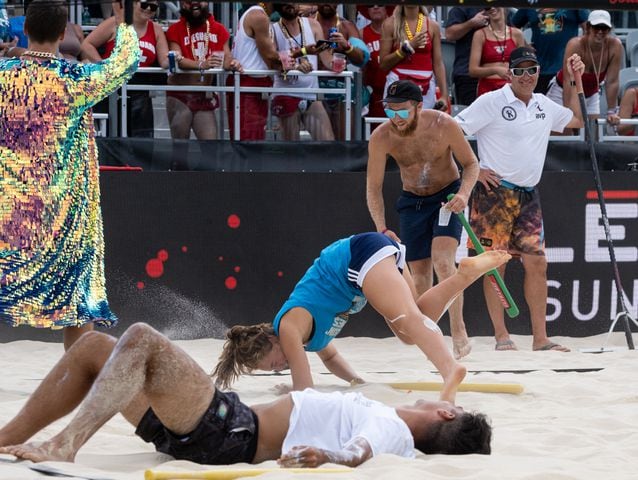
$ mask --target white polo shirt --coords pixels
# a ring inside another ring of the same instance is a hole
[[[490,168],[500,175],[502,179],[522,187],[534,187],[539,183],[542,173],[551,131],[562,132],[573,116],[573,111],[552,101],[543,95],[534,93],[527,106],[516,97],[509,84],[500,89],[481,95],[468,107],[459,113],[455,118],[467,135],[476,135],[479,159],[481,168]]]

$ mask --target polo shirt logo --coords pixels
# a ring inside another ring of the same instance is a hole
[[[516,111],[511,107],[509,106],[505,106],[502,110],[502,117],[507,121],[512,121],[516,119],[517,115]]]

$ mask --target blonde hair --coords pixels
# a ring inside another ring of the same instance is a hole
[[[225,343],[217,365],[211,375],[215,380],[217,386],[223,389],[228,389],[239,376],[254,370],[261,359],[271,351],[272,347],[271,337],[275,336],[274,328],[271,323],[262,323],[257,325],[244,326],[238,325],[233,327],[227,331]]]
[[[404,5],[395,7],[393,12],[394,24],[394,30],[393,37],[396,43],[401,44],[408,39],[405,30],[404,26],[406,19]],[[429,14],[426,6],[421,5],[419,8],[419,12],[425,15],[426,19]]]

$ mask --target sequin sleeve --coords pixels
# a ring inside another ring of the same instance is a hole
[[[91,106],[112,93],[130,79],[137,69],[140,59],[141,53],[138,43],[138,37],[133,27],[121,23],[116,32],[115,46],[110,57],[98,63],[77,65],[77,72],[72,72],[78,81],[70,88],[77,90],[72,92],[76,107]]]

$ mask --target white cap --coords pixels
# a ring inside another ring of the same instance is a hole
[[[612,28],[611,18],[609,12],[604,10],[593,10],[589,15],[588,19],[588,23],[592,25],[600,25],[602,24]]]

